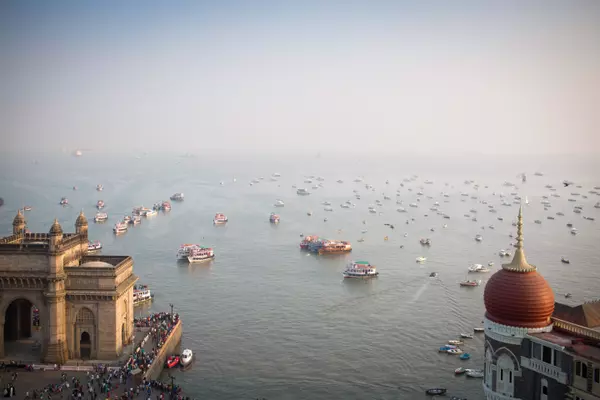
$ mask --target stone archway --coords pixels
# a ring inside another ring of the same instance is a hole
[[[80,357],[83,359],[90,359],[91,357],[91,338],[88,332],[85,331],[81,333],[80,342]]]
[[[0,357],[10,358],[8,359],[16,358],[23,361],[38,362],[42,357],[44,347],[46,331],[44,328],[47,317],[45,308],[36,306],[34,301],[39,300],[36,296],[30,296],[26,294],[16,294],[2,302],[0,309],[1,314],[0,321],[0,333],[1,337],[0,348]]]

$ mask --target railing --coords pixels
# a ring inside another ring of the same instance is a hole
[[[554,327],[577,335],[586,337],[597,340],[600,340],[600,332],[594,330],[586,327],[553,317],[552,319],[554,323]]]
[[[564,371],[563,373],[560,368],[536,359],[521,357],[521,366],[528,369],[535,371],[541,374],[554,379],[559,382],[563,384],[567,384],[567,375]]]

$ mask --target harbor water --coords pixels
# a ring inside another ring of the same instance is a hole
[[[499,249],[509,249],[519,205],[513,202],[515,192],[530,203],[523,208],[526,257],[552,285],[557,301],[575,304],[594,299],[600,275],[600,209],[593,207],[600,197],[588,192],[600,184],[600,165],[592,160],[555,158],[457,157],[453,159],[415,157],[307,156],[184,157],[165,155],[117,155],[86,153],[80,158],[65,154],[36,156],[36,162],[4,155],[0,161],[0,195],[6,201],[0,209],[0,232],[9,235],[17,208],[32,207],[25,215],[30,231],[47,232],[56,216],[66,232],[74,230],[74,223],[81,208],[90,221],[89,236],[105,245],[100,254],[132,255],[140,282],[150,286],[155,295],[153,304],[135,312],[166,311],[171,303],[183,320],[183,348],[191,348],[196,356],[191,369],[171,372],[187,394],[202,398],[332,399],[336,398],[425,399],[425,388],[448,387],[448,394],[474,399],[482,398],[481,380],[453,375],[458,366],[483,368],[483,334],[465,340],[464,350],[472,355],[468,362],[438,351],[439,346],[482,325],[484,282],[508,259],[498,256]],[[150,207],[177,192],[184,192],[185,200],[119,235],[113,235],[112,226],[139,205]],[[319,257],[299,250],[300,234],[352,241],[353,253]],[[176,249],[185,242],[214,247],[216,258],[208,263],[192,264],[175,260]],[[377,266],[380,277],[370,280],[343,280],[342,273],[349,260],[366,260]],[[95,225],[96,201],[104,199],[108,222]],[[490,274],[467,274],[467,268],[473,264],[493,262]],[[229,217],[227,225],[214,226],[211,218],[220,211]],[[481,287],[459,287],[459,282],[468,278],[482,279]],[[324,177],[323,188],[311,189],[320,182],[303,183],[308,175]],[[312,191],[310,196],[298,196],[292,185]],[[367,209],[378,199],[383,203],[375,215]],[[282,216],[279,224],[268,223],[271,211]],[[430,209],[436,201],[449,220]],[[546,211],[541,203],[545,194],[552,205]],[[324,211],[323,201],[332,202],[333,212]],[[421,246],[419,238],[431,238],[431,246]],[[70,200],[66,208],[58,204],[64,195]],[[339,206],[348,200],[357,206],[346,209]],[[579,234],[571,235],[568,222],[578,229]],[[572,212],[575,205],[583,206],[581,215]],[[527,183],[521,183],[520,172],[527,172]],[[563,187],[564,178],[574,181],[573,186]],[[500,192],[511,206],[501,206]],[[428,260],[420,265],[414,260],[421,255]],[[283,200],[285,207],[273,207],[277,199]],[[505,181],[516,183],[518,188],[503,186]],[[478,233],[484,237],[480,243],[473,239]],[[102,193],[95,190],[97,183],[104,186]],[[570,258],[570,264],[561,263],[561,257]],[[550,193],[547,183],[558,190]],[[402,180],[418,175],[412,182]],[[282,174],[272,181],[272,173]],[[539,169],[545,176],[533,175]]]

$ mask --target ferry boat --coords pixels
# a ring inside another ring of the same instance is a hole
[[[138,215],[134,215],[129,221],[129,223],[135,226],[136,225],[140,224],[142,221],[140,216]]]
[[[65,206],[69,204],[69,202],[67,198],[66,197],[62,197],[59,204]]]
[[[468,268],[468,272],[470,272],[485,273],[490,272],[490,269],[480,264],[474,264]]]
[[[96,206],[98,210],[100,210],[104,208],[105,204],[103,200],[98,200]]]
[[[135,285],[133,292],[133,305],[136,306],[152,301],[154,296],[151,292],[147,285]]]
[[[88,251],[92,252],[95,251],[102,249],[102,245],[100,241],[93,241],[95,242],[89,241],[88,244]]]
[[[146,217],[151,217],[157,215],[157,211],[153,209],[145,209],[142,215]]]
[[[161,206],[161,210],[166,211],[170,211],[172,207],[170,202],[168,201],[163,201]]]
[[[96,186],[96,190],[98,191],[102,191],[103,189],[103,185],[99,184]]]
[[[188,263],[194,263],[207,261],[212,259],[215,257],[214,252],[212,248],[198,247],[191,249],[188,258]]]
[[[179,248],[177,252],[177,256],[176,256],[178,260],[187,260],[188,257],[193,249],[201,248],[202,246],[195,244],[182,244]]]
[[[473,287],[479,286],[481,284],[481,280],[466,280],[461,282],[460,281],[460,286]]]
[[[431,245],[431,240],[428,238],[423,238],[421,239],[420,240],[420,244],[423,245]]]
[[[101,222],[105,222],[108,218],[108,217],[107,213],[102,213],[100,212],[96,214],[94,218],[94,221],[98,223]]]
[[[228,217],[221,213],[217,213],[214,218],[213,223],[216,224],[224,224],[228,222]]]
[[[378,276],[378,273],[375,266],[371,265],[368,261],[358,261],[354,262],[350,262],[343,273],[344,278],[370,278]]]
[[[272,213],[271,212],[269,220],[271,223],[275,223],[275,224],[280,222],[280,216],[276,214]]]
[[[312,236],[307,236],[301,241],[300,246],[301,249],[306,250],[308,249],[310,244],[316,242],[319,238],[319,237],[314,235]]]
[[[317,252],[319,255],[330,254],[334,254],[350,252],[352,251],[352,247],[350,243],[346,241],[324,241],[320,247]]]
[[[32,209],[32,207],[30,206],[25,206],[23,209],[23,211],[31,211]]]
[[[170,197],[170,200],[175,201],[183,201],[184,199],[184,194],[179,192],[174,194]]]
[[[281,200],[279,199],[278,198],[274,204],[275,207],[284,207],[285,205],[285,203]]]
[[[125,233],[126,232],[128,228],[128,224],[124,222],[119,222],[114,226],[113,230],[115,234]]]
[[[297,190],[297,194],[300,195],[310,195],[310,193],[307,189],[303,188],[298,188]]]

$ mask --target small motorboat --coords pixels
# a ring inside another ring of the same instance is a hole
[[[562,263],[569,264],[570,262],[570,260],[568,258],[562,257],[561,260]]]
[[[476,327],[472,329],[475,331],[473,332],[478,333],[482,333],[486,330],[482,327]]]
[[[439,348],[439,352],[440,352],[444,353],[449,351],[450,350],[457,349],[457,346],[453,345],[444,345]]]
[[[95,241],[93,242],[89,241],[88,244],[88,251],[92,252],[95,251],[102,249],[102,245],[100,241]]]
[[[483,378],[484,374],[484,372],[480,370],[468,370],[466,373],[467,378],[468,377],[475,378]]]
[[[427,395],[444,395],[447,391],[447,389],[445,388],[430,388],[425,391]]]
[[[468,333],[461,333],[460,336],[462,338],[473,339],[473,335]]]
[[[459,358],[462,360],[469,360],[471,356],[470,355],[469,353],[464,353],[459,356]]]
[[[460,368],[456,368],[454,372],[455,372],[456,375],[460,375],[466,373],[464,372],[468,372],[466,371],[468,370],[463,367],[458,367]]]
[[[32,209],[32,207],[30,206],[26,206],[22,209],[25,211],[31,211]]]
[[[455,349],[451,349],[447,350],[447,353],[453,355],[459,355],[463,353],[463,351],[459,348],[453,348]]]
[[[192,350],[188,349],[184,349],[182,353],[180,359],[181,365],[185,367],[186,366],[191,362],[193,355]]]
[[[176,367],[180,362],[180,357],[178,356],[169,356],[166,361],[165,364],[168,369]]]
[[[565,298],[571,298],[572,296],[572,294],[570,293],[566,293],[565,296]]]
[[[473,287],[479,286],[481,284],[481,280],[466,280],[460,282],[460,286]]]
[[[430,277],[437,277],[438,275],[438,273],[436,272],[431,272],[429,276]]]
[[[463,341],[459,340],[448,340],[448,344],[457,346],[459,345],[463,345],[464,343]]]
[[[416,262],[421,263],[425,262],[428,259],[425,257],[419,256],[421,257],[417,257],[416,260]]]

